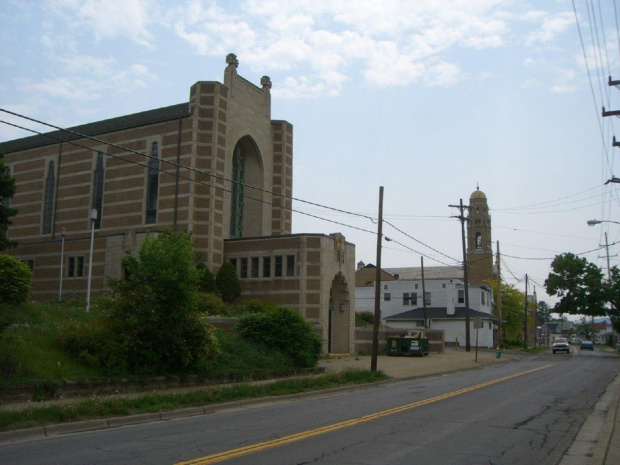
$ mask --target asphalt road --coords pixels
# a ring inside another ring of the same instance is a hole
[[[361,389],[284,401],[272,401],[196,417],[19,442],[0,445],[0,464],[144,464],[210,463],[290,465],[295,464],[431,464],[435,465],[474,464],[558,464],[599,397],[618,372],[618,359],[599,351],[591,353],[563,354],[544,354],[508,363],[488,365],[480,369],[412,380],[402,380]]]

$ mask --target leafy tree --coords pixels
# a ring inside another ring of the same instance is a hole
[[[236,328],[239,334],[245,339],[253,342],[262,344],[268,348],[277,350],[288,355],[298,367],[314,367],[318,361],[321,353],[322,342],[320,337],[300,313],[293,309],[282,307],[265,313],[248,314],[240,318]]]
[[[520,335],[523,328],[525,295],[522,292],[513,286],[505,283],[501,283],[502,317],[502,325],[503,331],[507,337]],[[498,303],[497,286],[497,282],[494,280],[485,282],[488,286],[492,287],[494,295],[494,314],[498,318],[497,301]]]
[[[584,316],[579,321],[575,322],[573,326],[575,334],[576,335],[586,340],[594,341],[595,335],[599,332],[592,323],[592,320],[588,321]]]
[[[212,328],[203,318],[196,305],[199,274],[192,262],[192,245],[188,234],[180,231],[161,233],[157,238],[146,238],[136,258],[128,254],[123,260],[128,271],[123,278],[111,281],[111,288],[115,299],[110,317],[110,325],[113,337],[120,348],[125,366],[129,372],[143,374],[178,372],[194,368],[202,361],[218,354],[218,346]]]
[[[14,177],[11,176],[9,169],[4,163],[4,154],[0,152],[0,251],[17,245],[17,241],[9,240],[7,236],[8,230],[8,226],[12,223],[11,218],[17,214],[17,209],[8,206],[8,200],[12,198],[16,191],[16,185]]]
[[[0,303],[19,304],[24,303],[27,299],[30,293],[32,272],[25,264],[11,256],[4,254],[0,254]]]
[[[615,331],[620,333],[620,269],[615,265],[610,271],[610,278],[608,282],[606,282],[604,286],[607,299],[612,305],[612,309],[607,309],[607,313],[610,318]]]
[[[567,253],[556,256],[551,265],[552,270],[545,282],[546,291],[551,296],[557,296],[561,298],[554,308],[554,312],[561,314],[569,314],[573,315],[580,314],[591,316],[601,316],[606,314],[605,310],[606,294],[603,284],[603,275],[600,268],[586,260],[571,253]]]
[[[545,323],[551,322],[551,307],[544,301],[539,301],[536,316],[537,314],[537,326],[541,326]]]
[[[208,293],[216,294],[218,291],[217,287],[213,273],[209,269],[204,262],[200,262],[195,265],[199,273],[198,284],[199,290],[203,292]]]
[[[225,262],[218,271],[216,277],[216,281],[217,287],[224,302],[231,303],[241,294],[241,285],[234,266],[229,262]]]

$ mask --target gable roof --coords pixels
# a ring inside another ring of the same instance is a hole
[[[426,307],[426,318],[436,320],[444,319],[445,320],[454,320],[465,319],[465,307],[457,307],[455,310],[455,315],[447,315],[447,307]],[[397,321],[420,320],[424,318],[424,308],[417,308],[384,318],[387,321]],[[494,315],[476,310],[470,308],[469,313],[470,318],[479,317],[488,320],[497,321],[497,319]]]

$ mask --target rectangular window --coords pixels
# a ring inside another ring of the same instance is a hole
[[[271,277],[271,257],[263,257],[263,278],[267,278]]]
[[[102,152],[98,152],[96,166],[93,181],[93,188],[91,208],[97,211],[97,216],[94,222],[94,229],[101,229],[102,211],[102,206],[104,187],[104,161],[103,159],[104,155]]]
[[[240,271],[240,276],[243,280],[244,279],[248,277],[248,259],[245,257],[240,259],[241,270]]]
[[[50,161],[48,167],[48,173],[45,182],[45,195],[43,209],[43,223],[42,234],[50,234],[53,214],[54,201],[55,187],[56,183],[55,174],[54,161]]]
[[[153,142],[151,148],[151,156],[148,163],[147,180],[147,187],[146,192],[147,196],[146,201],[145,224],[152,224],[156,223],[158,196],[159,174],[159,150],[157,142]]]
[[[415,284],[415,288],[417,291],[418,287],[418,284]]]
[[[384,290],[387,290],[388,289],[388,285],[386,283],[384,286]]]
[[[289,255],[285,258],[287,258],[286,269],[286,274],[289,278],[295,275],[295,256],[293,255]]]
[[[74,277],[83,277],[84,269],[84,256],[69,256],[68,259],[67,276],[71,278]]]
[[[409,293],[403,293],[403,306],[409,306],[410,304],[410,298]]]
[[[481,291],[481,301],[482,305],[486,305],[485,300],[485,292],[483,291]]]
[[[458,303],[464,303],[464,290],[458,290]]]
[[[282,277],[283,268],[283,263],[282,256],[276,256],[275,259],[275,263],[274,276],[277,277]]]
[[[251,277],[254,278],[258,278],[259,276],[259,258],[257,257],[252,257],[251,260]]]
[[[424,299],[425,305],[430,306],[431,304],[431,292],[425,292],[424,295]]]
[[[391,293],[384,293],[384,301],[391,301]]]
[[[403,306],[416,306],[417,304],[417,293],[404,293],[403,296]]]

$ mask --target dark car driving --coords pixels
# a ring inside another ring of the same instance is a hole
[[[594,349],[594,344],[590,341],[582,341],[580,344],[580,350],[589,350],[593,351]]]

